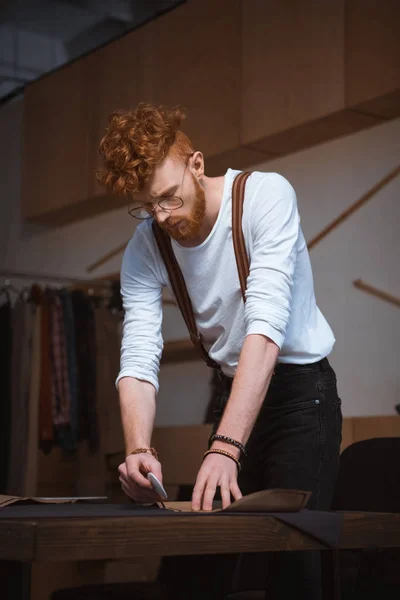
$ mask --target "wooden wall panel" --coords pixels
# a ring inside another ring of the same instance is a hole
[[[297,126],[266,137],[261,140],[251,144],[253,148],[264,151],[269,151],[275,155],[280,156],[301,150],[329,140],[347,135],[374,125],[380,123],[382,119],[374,116],[360,113],[355,111],[345,109],[315,120],[307,122]]]
[[[57,225],[88,217],[128,204],[130,199],[108,196],[97,183],[95,173],[100,164],[98,149],[109,114],[117,108],[129,108],[142,101],[184,106],[189,114],[183,128],[206,157],[206,173],[212,176],[222,174],[228,167],[243,168],[363,129],[400,114],[400,3],[395,0],[333,0],[324,3],[319,0],[230,0],[228,10],[226,0],[190,0],[177,8],[88,56],[28,86],[25,93],[23,200],[22,217]]]
[[[242,95],[242,142],[250,144],[265,137],[319,118],[344,108],[344,0],[325,2],[318,0],[272,0],[268,2],[261,0],[247,0],[243,2]],[[269,146],[265,150],[274,152],[274,148]]]
[[[225,0],[191,0],[152,23],[151,48],[148,65],[148,75],[151,79],[150,99],[155,102],[159,102],[171,105],[179,104],[187,108],[188,118],[184,126],[185,132],[192,138],[193,144],[207,156],[215,155],[232,148],[236,148],[239,143],[240,87],[240,0],[230,0],[228,10]]]
[[[371,416],[369,417],[353,417],[353,431],[354,441],[359,441],[372,438],[387,437],[400,437],[400,416]]]
[[[211,434],[212,426],[208,424],[204,425],[157,427],[153,430],[152,445],[156,448],[163,466],[163,481],[169,485],[191,485],[195,482],[198,471],[201,464],[203,455],[208,446],[208,439]]]
[[[400,2],[396,0],[347,0],[346,7],[346,103],[350,106],[357,107],[375,115],[390,118],[400,114]]]
[[[24,218],[32,218],[47,212],[56,210],[80,201],[88,196],[87,181],[87,127],[83,63],[78,61],[28,86],[25,92],[24,109],[24,119],[22,197],[22,214]]]
[[[131,109],[146,97],[148,86],[148,75],[146,64],[149,48],[149,38],[151,31],[151,25],[139,29],[128,34],[99,50],[85,59],[86,63],[89,109],[88,123],[89,147],[88,171],[89,183],[89,197],[103,195],[105,190],[97,183],[95,172],[101,165],[101,158],[99,154],[99,148],[100,142],[105,133],[109,115],[117,109]],[[115,198],[116,206],[120,201]]]
[[[347,447],[351,445],[354,441],[353,420],[352,418],[343,418],[342,431],[342,438],[341,449],[340,447],[341,452]]]

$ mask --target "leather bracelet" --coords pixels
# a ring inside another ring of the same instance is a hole
[[[241,464],[239,460],[232,454],[224,450],[218,449],[211,449],[204,453],[203,460],[208,455],[214,453],[222,455],[228,457],[236,463],[238,470],[239,473],[241,469]]]
[[[238,448],[244,456],[247,456],[247,452],[244,446],[239,442],[238,441],[226,436],[218,434],[215,434],[211,436],[210,441],[211,445],[214,441],[222,441],[226,443],[234,446]]]
[[[152,448],[144,448],[141,447],[137,448],[128,454],[128,456],[142,453],[146,453],[150,452],[155,459],[158,460],[158,455],[155,449],[151,447]]]

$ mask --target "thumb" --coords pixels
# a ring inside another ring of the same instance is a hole
[[[155,461],[153,465],[152,463],[151,470],[151,472],[155,475],[160,482],[161,484],[163,480],[163,477],[161,464],[159,461]]]
[[[142,458],[141,467],[141,471],[146,478],[149,472],[153,473],[162,484],[162,470],[160,462],[152,456],[146,456]]]

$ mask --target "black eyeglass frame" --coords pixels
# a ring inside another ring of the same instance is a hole
[[[173,198],[178,199],[180,202],[179,206],[166,208],[162,206],[162,202],[166,200],[162,198],[159,201],[155,203],[151,210],[151,213],[148,213],[148,216],[140,217],[134,214],[133,212],[141,209],[146,210],[145,206],[143,205],[128,209],[128,214],[132,217],[139,220],[146,220],[154,217],[154,213],[157,207],[161,208],[161,210],[168,212],[177,210],[184,205],[184,201],[182,197],[173,195],[175,196],[168,197],[170,201]],[[188,155],[184,169],[180,189],[182,189],[184,178],[190,157],[194,155],[194,151]]]

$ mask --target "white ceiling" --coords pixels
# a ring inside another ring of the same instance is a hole
[[[0,3],[0,101],[5,100],[19,91],[25,84],[58,67],[134,28],[181,3],[181,0],[7,0]]]

